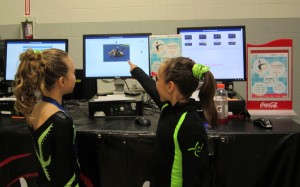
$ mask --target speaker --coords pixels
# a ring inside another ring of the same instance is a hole
[[[92,98],[97,92],[97,79],[85,79],[83,70],[79,69],[76,69],[75,71],[76,79],[76,83],[74,88],[73,93],[66,95],[62,98],[65,100],[88,100]]]

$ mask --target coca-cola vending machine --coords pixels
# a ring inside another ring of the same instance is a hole
[[[278,39],[265,44],[259,45],[247,44],[247,109],[251,116],[252,115],[297,115],[293,110],[292,91],[292,67],[293,63],[292,54],[292,49],[293,41],[290,39]]]

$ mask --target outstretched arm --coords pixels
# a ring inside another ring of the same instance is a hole
[[[130,71],[132,76],[140,83],[145,90],[150,96],[157,105],[160,109],[161,108],[163,104],[160,100],[160,98],[158,92],[156,88],[156,84],[154,80],[150,77],[140,68],[134,64],[129,60],[128,59],[128,63],[130,67]]]

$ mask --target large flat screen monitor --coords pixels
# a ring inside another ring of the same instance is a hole
[[[127,62],[129,59],[135,64],[144,70],[146,74],[150,75],[149,51],[149,39],[150,33],[139,33],[137,34],[110,34],[88,35],[83,35],[83,67],[86,78],[110,79],[123,78],[130,78],[129,66]]]
[[[182,36],[182,56],[188,57],[192,59],[197,63],[200,63],[211,67],[211,71],[217,81],[221,81],[225,83],[235,81],[246,81],[246,45],[245,26],[218,26],[214,27],[199,27],[181,28],[177,28],[177,33]]]
[[[12,39],[10,40],[5,40],[5,63],[4,80],[11,81],[13,80],[19,64],[19,55],[23,52],[27,50],[29,48],[36,50],[42,50],[52,48],[57,48],[65,51],[68,52],[68,39],[34,39],[30,40],[16,39]]]

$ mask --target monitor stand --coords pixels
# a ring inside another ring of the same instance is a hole
[[[114,95],[120,95],[124,94],[124,80],[117,78],[119,79],[115,79],[114,82],[115,90],[113,92]]]

